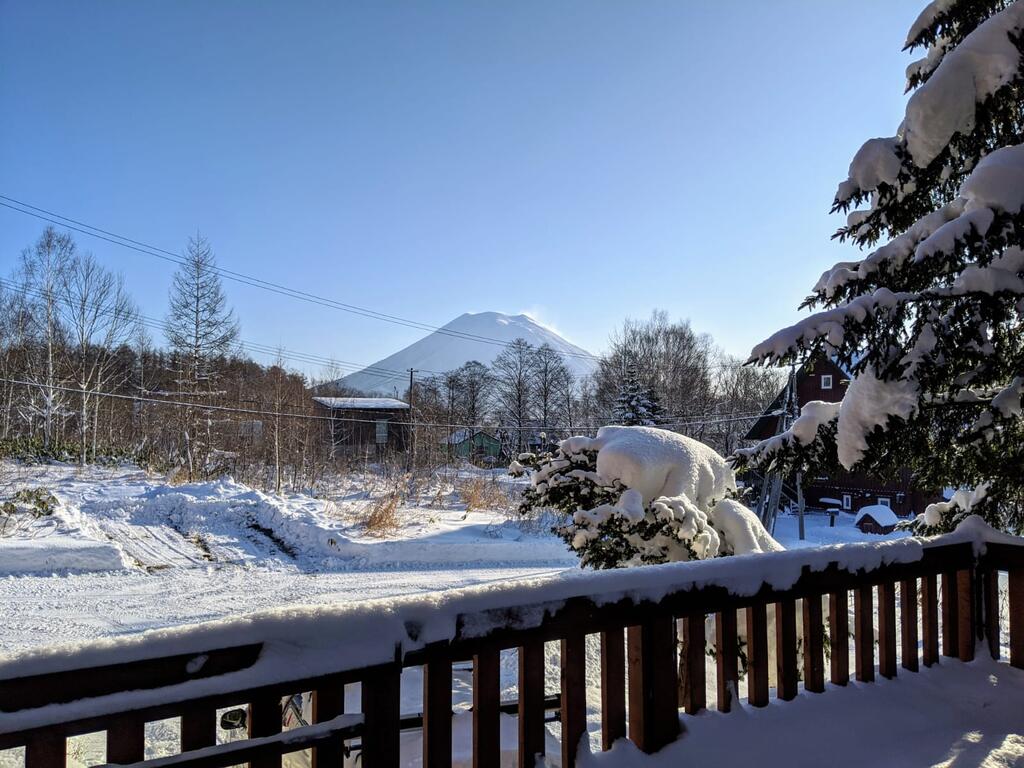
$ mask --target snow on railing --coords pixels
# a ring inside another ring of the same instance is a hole
[[[771,683],[779,700],[795,697],[801,673],[805,691],[825,691],[826,636],[831,683],[848,682],[851,617],[855,678],[896,677],[898,664],[910,672],[935,663],[941,654],[971,661],[977,641],[986,638],[993,658],[1000,656],[998,571],[1008,571],[1010,664],[1024,668],[1024,541],[996,533],[975,518],[948,536],[833,546],[601,572],[579,572],[426,595],[335,606],[284,608],[233,619],[0,657],[0,750],[25,746],[25,768],[56,768],[65,764],[68,737],[106,730],[108,763],[140,763],[145,755],[145,723],[180,716],[181,755],[161,758],[159,764],[216,767],[247,761],[259,768],[280,765],[282,754],[312,747],[315,767],[324,759],[337,765],[357,741],[364,766],[397,766],[402,725],[422,728],[425,765],[452,764],[452,662],[473,661],[473,752],[479,765],[498,765],[500,712],[511,708],[518,714],[520,765],[531,765],[546,746],[545,641],[561,643],[561,692],[555,708],[561,722],[562,764],[571,766],[586,730],[586,636],[600,635],[602,747],[627,734],[645,752],[658,750],[678,735],[680,706],[692,714],[708,705],[705,656],[709,631],[715,656],[716,706],[726,712],[740,691],[740,636],[745,643],[745,695],[754,707],[768,704]],[[249,740],[216,747],[216,710],[247,705]],[[423,667],[423,718],[403,718],[399,707],[402,671]],[[275,738],[282,731],[282,701],[302,692],[311,694],[314,724]],[[517,648],[518,701],[503,705],[500,698],[500,651]],[[361,683],[360,717],[345,716],[344,686]],[[773,646],[769,642],[770,617],[775,625]]]

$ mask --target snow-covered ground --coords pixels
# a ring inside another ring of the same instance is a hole
[[[544,524],[521,523],[512,515],[517,489],[503,475],[474,470],[421,482],[417,489],[404,488],[395,512],[397,527],[384,536],[369,536],[365,523],[370,506],[396,490],[395,482],[367,473],[339,478],[324,500],[294,494],[278,499],[226,479],[194,485],[171,485],[136,468],[4,467],[17,487],[45,487],[58,499],[57,512],[0,541],[0,606],[5,624],[0,636],[0,657],[20,650],[222,618],[279,606],[346,603],[531,577],[576,567],[576,560]],[[942,668],[924,673],[907,685],[854,686],[819,698],[807,693],[796,702],[756,711],[745,708],[726,718],[714,713],[685,719],[689,730],[682,741],[661,753],[671,761],[692,761],[691,753],[709,757],[727,736],[741,740],[752,756],[769,748],[757,740],[772,736],[795,711],[813,720],[822,745],[838,738],[830,729],[846,732],[868,729],[895,734],[906,728],[919,736],[962,719],[966,736],[954,743],[934,742],[908,762],[880,763],[859,752],[856,764],[943,764],[960,753],[971,759],[963,765],[1011,765],[1022,746],[1001,715],[975,724],[971,714],[989,705],[996,690],[1024,701],[1019,673],[1004,666],[968,669],[944,659]],[[775,534],[787,548],[903,537],[864,535],[853,526],[853,515],[842,514],[832,528],[826,515],[805,517],[806,539],[799,541],[796,517],[780,516]],[[456,751],[469,746],[470,671],[455,671]],[[611,755],[589,757],[585,765],[665,765],[620,745]],[[78,766],[102,760],[102,740],[82,738],[70,744],[69,763]],[[148,727],[147,743],[150,756],[174,749],[175,726],[156,722]],[[422,687],[418,669],[403,673],[403,711],[419,712]],[[517,657],[511,650],[502,654],[501,684],[505,698],[516,698]],[[599,688],[588,686],[588,726],[596,748],[600,719]],[[557,644],[547,644],[548,690],[558,690],[559,653]],[[516,720],[503,715],[502,738],[510,762],[515,756]],[[588,680],[600,679],[597,637],[588,638]],[[960,704],[937,717],[928,708],[943,702],[938,690],[956,691]],[[465,510],[471,482],[493,508]],[[413,758],[419,751],[419,733],[403,734],[403,753]],[[790,757],[793,765],[820,765],[801,748]],[[0,766],[19,765],[17,754],[0,754]],[[558,725],[550,727],[550,750],[555,753]],[[358,708],[358,688],[350,685],[351,706]],[[993,751],[989,764],[972,758]]]
[[[10,537],[0,537],[0,602],[5,626],[0,634],[0,655],[30,647],[128,633],[240,614],[264,608],[303,603],[332,603],[437,590],[535,575],[574,566],[575,558],[542,526],[520,524],[506,508],[467,511],[458,489],[464,483],[495,484],[494,498],[512,501],[514,490],[503,477],[472,471],[424,484],[397,505],[397,528],[381,538],[368,535],[364,522],[370,505],[395,489],[379,477],[359,474],[340,479],[326,500],[301,495],[269,496],[229,480],[173,486],[134,467],[80,469],[61,465],[34,466],[4,465],[15,487],[45,487],[59,500],[57,511]]]

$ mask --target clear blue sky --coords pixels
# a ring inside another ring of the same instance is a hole
[[[903,38],[924,0],[807,0],[783,2],[540,0],[534,2],[180,2],[0,0],[0,193],[176,252],[197,229],[210,239],[222,266],[437,326],[468,310],[528,311],[594,352],[625,316],[645,316],[655,307],[687,319],[737,355],[797,316],[796,307],[823,268],[856,252],[828,240],[839,221],[826,213],[837,183],[863,139],[893,133],[902,115]],[[416,339],[421,333],[227,283],[245,338],[367,364]],[[119,271],[148,315],[164,316],[172,266],[82,235],[79,244]],[[7,273],[44,224],[0,208],[0,272]]]

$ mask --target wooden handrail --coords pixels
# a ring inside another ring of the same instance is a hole
[[[746,625],[749,703],[763,707],[769,696],[768,646],[777,647],[776,696],[784,701],[796,695],[801,662],[805,691],[824,691],[824,627],[831,632],[831,681],[842,686],[848,680],[847,631],[853,629],[857,678],[893,677],[918,670],[917,638],[923,639],[923,665],[935,664],[941,654],[971,660],[977,639],[986,638],[993,657],[999,657],[998,571],[1009,572],[1010,664],[1024,668],[1024,545],[990,542],[983,557],[975,556],[973,542],[939,540],[922,545],[915,558],[864,569],[839,564],[842,556],[870,551],[857,545],[737,558],[736,567],[805,561],[793,583],[777,587],[764,583],[752,594],[735,594],[722,585],[700,584],[688,575],[710,572],[706,565],[653,566],[680,583],[658,596],[573,595],[552,599],[540,591],[535,601],[458,612],[450,638],[424,646],[416,641],[418,627],[407,621],[408,647],[398,644],[394,662],[353,669],[344,654],[335,665],[318,658],[317,674],[250,684],[268,647],[258,635],[245,645],[0,679],[0,749],[26,746],[26,768],[62,768],[67,737],[94,731],[108,731],[108,759],[124,764],[142,761],[145,722],[176,716],[182,717],[182,754],[145,765],[213,768],[248,760],[255,768],[278,768],[283,752],[313,747],[314,765],[335,763],[343,742],[360,737],[364,766],[396,766],[402,717],[399,708],[399,683],[404,667],[424,667],[423,745],[426,766],[451,765],[452,662],[473,659],[473,751],[481,766],[497,759],[499,715],[511,707],[499,701],[498,662],[502,650],[519,649],[519,764],[527,767],[544,747],[544,642],[561,643],[560,716],[563,730],[562,765],[571,765],[585,726],[585,686],[601,684],[603,748],[626,733],[645,752],[660,749],[678,734],[680,706],[692,714],[706,706],[707,682],[717,691],[718,709],[729,711],[737,689],[736,627]],[[250,705],[250,738],[226,754],[214,749],[217,708]],[[315,726],[280,735],[281,698],[313,691]],[[585,680],[586,635],[601,637],[601,681]],[[705,681],[705,616],[714,615],[717,680]],[[344,720],[344,685],[363,683],[362,721]],[[802,655],[797,656],[797,616],[803,621]],[[684,688],[677,690],[676,665],[683,671]],[[776,617],[774,636],[768,636],[769,614]],[[852,628],[847,623],[851,603],[855,614]],[[676,657],[680,633],[685,653]],[[877,591],[878,623],[873,609]]]

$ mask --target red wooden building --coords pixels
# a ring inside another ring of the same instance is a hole
[[[840,509],[855,513],[863,507],[878,504],[890,507],[898,516],[904,517],[922,513],[928,504],[942,500],[936,491],[916,487],[909,470],[900,470],[895,479],[883,480],[860,473],[840,472],[828,477],[803,478],[803,490],[806,507],[813,510]],[[851,377],[834,362],[825,358],[818,358],[803,365],[796,371],[795,382],[797,404],[801,407],[811,401],[837,402],[843,399]],[[788,385],[781,391],[745,436],[747,440],[764,440],[778,433],[780,425],[778,413],[785,409]]]

